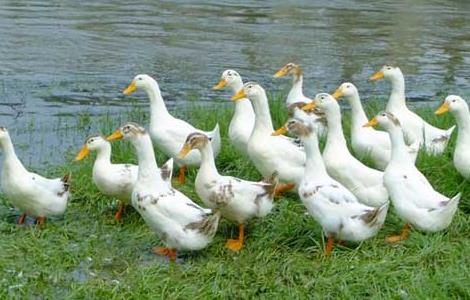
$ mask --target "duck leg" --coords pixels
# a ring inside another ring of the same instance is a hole
[[[124,213],[126,206],[126,204],[122,201],[120,201],[119,204],[118,210],[115,215],[115,220],[117,221],[121,221],[122,217],[123,212]]]
[[[27,214],[25,213],[23,213],[19,218],[17,222],[17,224],[21,225],[24,224],[25,220],[26,220]]]
[[[44,225],[46,221],[47,218],[43,216],[38,216],[36,219],[36,224],[39,225]]]
[[[275,192],[275,196],[278,196],[285,192],[289,191],[295,188],[295,184],[293,183],[279,183],[276,188]]]
[[[185,180],[185,174],[187,170],[187,167],[186,166],[182,166],[179,168],[179,172],[177,180],[179,182],[177,183],[184,184]]]
[[[409,235],[409,233],[411,229],[411,225],[408,223],[406,223],[403,228],[400,234],[398,235],[390,236],[385,239],[386,242],[389,243],[394,243],[402,241],[407,239]]]
[[[174,249],[163,247],[154,247],[152,250],[153,253],[157,255],[163,255],[167,257],[168,257],[171,262],[175,262],[176,260],[177,255],[176,254],[176,250]]]
[[[325,250],[325,256],[329,257],[330,256],[331,256],[334,245],[334,236],[330,234],[328,237],[327,244]]]
[[[239,234],[238,239],[230,239],[227,241],[225,247],[233,251],[238,251],[243,247],[244,241],[244,224],[239,224]]]

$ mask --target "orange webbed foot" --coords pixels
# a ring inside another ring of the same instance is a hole
[[[406,240],[408,238],[410,230],[411,230],[411,225],[409,224],[405,224],[403,228],[401,233],[399,235],[395,235],[387,237],[385,240],[388,243],[395,243]]]
[[[160,255],[168,257],[170,261],[175,262],[173,261],[176,261],[177,254],[176,256],[176,251],[177,250],[164,247],[154,247],[152,250],[153,253],[157,255]]]
[[[24,223],[26,219],[27,215],[28,214],[24,213],[18,218],[17,224],[20,225],[24,224]]]
[[[47,218],[43,216],[40,216],[36,218],[36,224],[41,226],[45,224],[46,222],[46,220]]]
[[[280,183],[276,188],[275,192],[275,196],[279,196],[286,192],[293,190],[295,188],[295,184],[293,183]]]
[[[237,239],[230,239],[226,241],[225,247],[233,251],[239,251],[241,250],[243,246],[243,242]]]

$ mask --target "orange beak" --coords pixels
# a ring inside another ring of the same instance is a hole
[[[87,156],[88,156],[90,152],[88,147],[85,143],[85,145],[83,145],[81,149],[77,155],[75,159],[75,160],[79,161],[83,159]]]
[[[273,76],[273,77],[278,78],[283,77],[287,75],[288,71],[287,67],[283,66],[285,67],[283,67],[276,72]]]
[[[185,143],[178,154],[177,157],[181,159],[185,158],[187,155],[192,149],[191,145],[187,143]]]
[[[247,96],[244,90],[242,88],[241,90],[237,92],[238,93],[231,97],[232,100],[235,101],[245,98],[247,98]]]
[[[137,87],[135,81],[133,80],[128,86],[127,88],[123,90],[123,94],[125,95],[129,95],[137,90]]]
[[[378,121],[376,117],[373,118],[365,124],[364,123],[363,127],[372,127],[377,125],[378,123]]]
[[[449,105],[447,101],[444,101],[443,103],[435,112],[436,115],[440,115],[445,113],[449,111]]]
[[[117,130],[105,139],[109,140],[107,141],[112,141],[122,139],[123,137],[122,131],[119,129]]]
[[[284,126],[274,131],[271,135],[273,136],[277,136],[286,134],[288,131],[288,129]]]
[[[227,81],[226,80],[222,78],[217,84],[212,87],[213,90],[219,90],[223,88],[227,85]]]
[[[316,102],[314,101],[311,102],[302,107],[302,110],[305,111],[309,111],[316,108],[317,106]]]
[[[340,100],[338,99],[344,95],[341,89],[342,88],[338,88],[332,95],[336,100]]]
[[[384,78],[384,72],[381,70],[377,72],[369,78],[370,80],[375,81],[379,80],[383,78]]]

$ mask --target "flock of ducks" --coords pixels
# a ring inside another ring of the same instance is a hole
[[[178,251],[201,250],[213,240],[221,216],[239,225],[239,237],[226,241],[226,247],[237,252],[243,247],[245,237],[245,224],[254,218],[261,218],[272,212],[275,195],[291,190],[296,191],[308,212],[321,226],[328,240],[324,255],[331,255],[335,241],[359,242],[375,236],[384,223],[391,202],[397,214],[405,223],[401,232],[385,240],[391,243],[406,239],[412,227],[418,230],[432,232],[443,230],[451,223],[460,199],[460,192],[451,199],[435,191],[424,175],[414,165],[419,148],[433,155],[443,154],[455,126],[445,130],[432,126],[406,106],[404,76],[398,67],[384,65],[370,80],[386,79],[391,85],[391,93],[385,110],[370,119],[366,116],[356,87],[351,83],[342,83],[333,94],[319,93],[312,99],[305,97],[302,90],[303,77],[300,65],[289,63],[276,72],[274,77],[292,76],[293,85],[286,99],[286,106],[291,116],[282,127],[274,130],[265,89],[255,82],[244,83],[235,70],[225,70],[214,90],[230,88],[236,107],[227,132],[231,143],[237,151],[249,158],[264,179],[256,182],[219,174],[215,161],[221,147],[221,138],[218,124],[212,131],[203,131],[171,115],[167,109],[156,80],[147,75],[137,75],[123,92],[126,96],[139,89],[145,91],[150,100],[150,123],[148,131],[137,123],[127,122],[106,138],[99,135],[88,137],[75,159],[82,160],[92,152],[96,152],[92,173],[93,182],[102,194],[119,199],[120,203],[114,219],[121,220],[126,206],[132,205],[166,246],[152,249],[156,254],[165,255],[174,262]],[[44,224],[47,217],[64,214],[70,194],[70,174],[54,179],[48,179],[27,170],[17,157],[7,129],[0,126],[0,145],[3,151],[3,169],[0,182],[6,199],[23,213],[17,223],[23,224],[27,215],[36,216],[38,224]],[[458,96],[450,95],[437,110],[435,114],[452,113],[459,128],[453,159],[456,170],[467,179],[470,175],[470,118],[469,108],[465,100]],[[172,186],[172,176],[174,163],[179,167],[178,182],[184,184],[186,167],[199,167],[195,182],[195,190],[205,206],[200,206]],[[139,165],[111,163],[111,141],[126,139],[134,146]],[[349,151],[341,123],[341,108],[337,102],[344,97],[351,107],[351,146],[353,153]],[[153,146],[170,158],[163,166],[158,167]],[[325,148],[320,152],[319,139],[326,139]],[[373,168],[362,162],[369,159]],[[384,131],[374,129],[378,124]],[[289,132],[294,138],[283,135]]]

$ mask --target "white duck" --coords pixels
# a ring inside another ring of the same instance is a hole
[[[391,154],[391,144],[389,135],[385,132],[376,130],[371,127],[362,127],[368,120],[360,99],[358,91],[354,84],[346,82],[339,86],[332,96],[338,99],[342,97],[346,98],[351,108],[351,146],[354,153],[359,159],[370,158],[375,168],[380,170],[384,170],[390,160]],[[408,151],[413,161],[415,161],[419,150],[419,142],[417,141],[408,147]]]
[[[1,186],[7,200],[23,213],[18,221],[18,224],[23,224],[27,215],[35,216],[37,224],[41,225],[45,223],[47,217],[54,216],[63,215],[67,206],[69,197],[70,179],[70,173],[61,178],[49,179],[35,173],[28,171],[23,165],[16,155],[8,130],[4,127],[0,127],[0,146],[3,152],[3,168],[1,176]]]
[[[255,121],[255,115],[249,99],[245,98],[236,102],[234,114],[229,125],[228,135],[232,145],[238,151],[243,154],[247,154],[247,147],[248,141],[253,129]],[[243,82],[241,76],[235,70],[225,70],[222,74],[220,81],[212,88],[215,90],[219,90],[225,87],[231,88],[233,95],[243,88]]]
[[[391,200],[395,208],[397,215],[403,219],[406,223],[402,231],[399,235],[388,237],[386,241],[392,243],[407,239],[411,227],[410,224],[416,228],[423,231],[432,232],[443,230],[449,226],[456,211],[461,194],[459,193],[451,199],[435,191],[424,175],[417,169],[407,152],[405,144],[403,132],[399,121],[392,113],[386,112],[380,112],[377,116],[370,120],[365,126],[374,126],[378,124],[382,126],[390,135],[392,144],[392,157],[385,171],[384,178],[384,183],[390,195]]]
[[[253,106],[255,113],[255,126],[248,142],[247,152],[249,157],[259,172],[266,178],[277,172],[280,180],[287,183],[279,186],[276,193],[295,188],[302,178],[305,165],[305,153],[301,147],[293,141],[282,136],[272,136],[273,126],[266,94],[263,88],[258,84],[251,82],[247,82],[243,87],[231,100],[235,100],[249,98]]]
[[[453,156],[453,163],[456,169],[461,175],[467,179],[470,179],[470,151],[469,153],[470,145],[470,115],[468,106],[466,101],[459,96],[453,95],[449,95],[435,113],[439,115],[449,111],[454,117],[458,127],[457,138]]]
[[[127,205],[130,204],[132,191],[138,175],[138,166],[131,164],[113,164],[111,161],[111,144],[101,136],[97,135],[88,138],[77,155],[75,160],[82,160],[91,153],[89,151],[96,151],[97,155],[92,170],[92,178],[94,183],[100,192],[107,196],[119,199],[119,208],[115,215],[115,220],[120,221],[123,213]],[[173,159],[170,159],[160,170],[163,179],[169,182],[171,179],[171,174]]]
[[[123,138],[130,140],[136,150],[138,159],[138,177],[133,189],[131,199],[133,207],[137,210],[146,222],[157,234],[168,247],[163,248],[157,247],[153,249],[154,253],[167,256],[172,261],[176,260],[176,251],[185,250],[199,250],[204,248],[212,241],[218,226],[221,213],[202,208],[176,189],[172,188],[168,181],[163,178],[157,165],[151,139],[145,129],[137,124],[129,122],[122,126],[106,139],[115,140]]]
[[[161,95],[160,89],[156,80],[146,74],[142,74],[136,76],[131,83],[123,92],[125,95],[129,95],[139,88],[143,89],[147,94],[150,100],[150,124],[149,131],[153,141],[158,149],[166,155],[175,159],[175,162],[180,168],[178,179],[180,183],[184,183],[186,166],[199,166],[201,158],[199,152],[194,152],[189,155],[183,160],[177,158],[177,155],[185,140],[188,134],[196,131],[204,133],[213,139],[214,152],[216,157],[220,149],[220,133],[218,123],[211,132],[205,132],[194,127],[188,123],[180,119],[173,117],[168,111]]]
[[[295,135],[300,137],[305,146],[307,161],[304,175],[298,190],[300,198],[308,211],[321,226],[328,239],[325,255],[327,256],[331,255],[335,239],[346,241],[359,242],[375,236],[383,224],[387,213],[389,203],[387,202],[378,208],[365,205],[359,202],[357,198],[346,188],[340,183],[329,176],[326,170],[319,147],[318,139],[314,122],[307,117],[303,119],[293,118],[289,119],[284,128]]]
[[[383,172],[368,167],[358,160],[350,153],[345,140],[342,127],[340,107],[335,98],[326,93],[321,93],[316,95],[314,101],[307,105],[304,109],[318,108],[321,112],[325,113],[328,125],[328,131],[326,144],[323,153],[323,157],[328,173],[336,180],[340,182],[358,198],[363,204],[378,207],[388,202],[388,194],[383,184]]]
[[[304,105],[310,103],[312,100],[303,94],[303,72],[300,65],[292,63],[288,63],[285,65],[274,74],[274,78],[280,78],[288,75],[292,75],[293,82],[292,87],[287,96],[286,101],[286,107],[290,108],[297,103],[301,103]],[[322,122],[317,122],[318,132],[318,136],[323,139],[327,133],[327,126]],[[311,111],[310,114],[316,119],[322,119],[322,116],[315,111]]]
[[[212,148],[208,137],[201,133],[195,132],[188,136],[184,145],[180,152],[180,156],[185,156],[193,149],[200,151],[202,159],[201,165],[196,177],[195,184],[196,191],[199,196],[207,207],[219,209],[223,217],[231,221],[236,222],[239,226],[239,234],[238,239],[231,239],[227,241],[226,247],[234,251],[238,251],[243,247],[244,241],[244,226],[246,222],[255,217],[260,218],[264,217],[271,212],[273,205],[273,199],[278,181],[276,173],[265,181],[255,182],[243,180],[230,176],[224,176],[220,175],[216,167]]]
[[[443,153],[447,145],[455,126],[453,126],[447,130],[443,130],[433,126],[428,123],[415,113],[407,108],[405,94],[405,84],[404,77],[400,68],[387,65],[385,65],[369,79],[376,81],[383,78],[390,82],[392,90],[385,110],[393,114],[399,119],[403,129],[405,140],[407,144],[412,144],[417,140],[427,153],[435,155]]]

